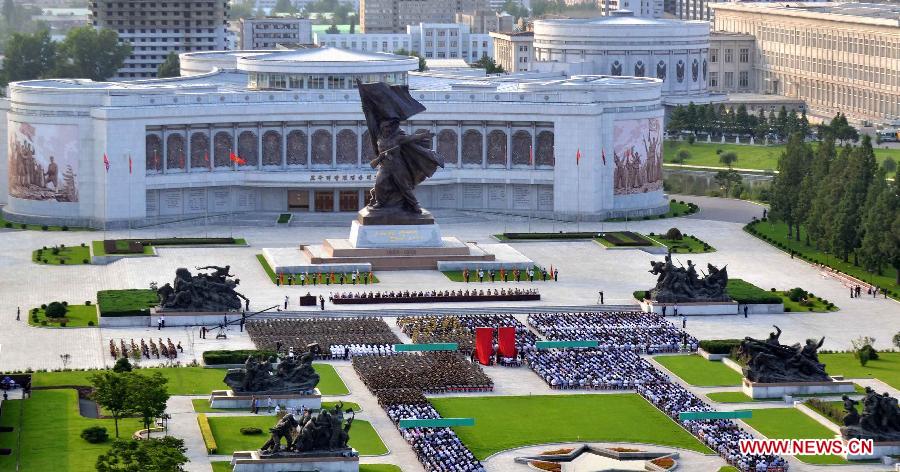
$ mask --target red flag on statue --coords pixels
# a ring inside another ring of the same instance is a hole
[[[133,166],[132,157],[129,153],[128,160],[129,170],[129,174],[132,174],[133,172]]]
[[[580,161],[581,157],[580,149],[579,147],[576,153],[576,165],[580,165]]]
[[[236,163],[240,165],[244,165],[246,164],[246,160],[240,157],[232,152],[229,157],[231,161]]]
[[[206,164],[209,169],[212,169],[212,164],[209,158],[208,152],[204,154],[204,160]]]
[[[106,153],[104,153],[103,156],[103,161],[105,168],[107,174],[110,168],[110,161],[109,161]]]

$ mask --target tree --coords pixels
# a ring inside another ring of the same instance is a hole
[[[770,214],[773,219],[782,221],[787,225],[788,237],[792,236],[796,227],[796,237],[799,241],[799,225],[801,221],[798,219],[797,204],[800,197],[799,191],[810,157],[811,151],[799,134],[792,134],[789,139],[787,145],[778,162],[778,171],[773,182],[773,196]]]
[[[339,34],[340,32],[336,24],[337,23],[332,22],[330,26],[326,31],[327,34]]]
[[[740,104],[736,111],[735,118],[736,132],[743,134],[749,134],[752,128],[750,125],[750,117],[747,112],[746,106],[744,104]]]
[[[679,164],[683,164],[685,161],[690,159],[691,157],[691,152],[685,149],[681,149],[679,150],[678,150],[675,156],[675,162]]]
[[[395,51],[394,50],[394,54],[398,55],[405,56],[417,57],[419,61],[418,70],[420,72],[427,71],[427,66],[426,61],[420,53],[416,51],[408,51],[402,48]]]
[[[353,18],[355,19],[350,23],[349,32],[351,34],[355,34],[355,29],[356,21],[354,16]]]
[[[526,18],[529,16],[529,12],[527,8],[519,1],[513,0],[506,0],[505,2],[497,11],[501,13],[504,12],[508,13],[514,17],[515,21],[517,21],[521,18]]]
[[[178,54],[173,51],[168,54],[165,61],[158,66],[157,77],[161,78],[174,77],[180,77],[180,59]]]
[[[96,468],[97,472],[180,472],[184,470],[183,465],[187,463],[188,459],[185,454],[184,440],[169,436],[158,439],[139,440],[115,440],[109,450],[97,457]]]
[[[862,223],[863,236],[860,243],[859,254],[860,263],[868,271],[882,275],[884,265],[897,255],[899,235],[891,235],[891,227],[894,222],[892,216],[900,213],[900,199],[887,182],[885,169],[880,169],[876,174],[874,179],[868,190],[865,207],[865,213]]]
[[[888,173],[894,173],[897,169],[897,164],[895,160],[891,157],[887,157],[882,163],[882,168]]]
[[[129,376],[135,374],[101,371],[90,376],[89,379],[94,389],[92,396],[93,400],[100,406],[104,408],[113,417],[115,425],[115,437],[119,438],[119,430],[118,423],[119,419],[129,415],[132,413],[130,398],[130,389]]]
[[[717,172],[714,178],[715,181],[724,192],[725,197],[731,196],[731,190],[733,186],[738,185],[742,183],[742,178],[740,174],[734,170],[728,169],[730,170],[721,170]]]
[[[893,336],[892,341],[893,345],[897,347],[898,348],[900,348],[900,331]]]
[[[865,366],[868,360],[874,360],[879,358],[877,352],[874,348],[875,338],[867,336],[862,336],[855,339],[851,340],[852,349],[855,357],[857,358],[862,366]]]
[[[120,357],[116,361],[112,370],[113,372],[118,373],[130,372],[133,370],[132,366],[126,357]]]
[[[249,18],[254,16],[253,4],[248,2],[240,3],[235,3],[233,1],[229,10],[228,15],[229,19],[234,20],[245,18]]]
[[[869,187],[873,179],[877,166],[869,136],[864,136],[861,145],[850,152],[848,161],[843,180],[844,191],[838,203],[835,215],[831,221],[832,229],[830,244],[836,254],[840,256],[843,261],[847,262],[851,253],[859,246],[861,235],[860,222]]]
[[[481,68],[485,69],[487,74],[503,73],[505,72],[502,65],[497,65],[493,58],[486,55],[483,55],[479,60],[471,64],[471,67],[477,68]]]
[[[88,78],[95,81],[103,81],[114,75],[131,53],[131,44],[120,44],[118,35],[115,31],[108,29],[95,30],[91,25],[70,30],[59,48],[56,70],[55,74],[59,77],[76,78]]]
[[[128,395],[127,400],[132,411],[141,417],[149,439],[150,433],[150,428],[152,420],[162,415],[166,409],[166,402],[170,398],[166,388],[167,380],[158,372],[154,372],[150,377],[136,373],[128,374]]]
[[[33,34],[16,33],[11,36],[6,45],[4,65],[5,81],[10,82],[39,79],[48,76],[55,66],[56,62],[56,44],[52,42],[48,31],[43,30]]]
[[[720,154],[719,157],[719,162],[725,165],[731,170],[735,161],[736,162],[738,158],[737,154],[732,151],[728,151]]]

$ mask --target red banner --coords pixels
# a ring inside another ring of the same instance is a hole
[[[478,361],[483,365],[489,365],[493,352],[493,328],[487,327],[477,327],[475,330],[475,351]]]
[[[498,349],[501,357],[512,358],[516,358],[517,352],[515,342],[515,327],[498,327]]]

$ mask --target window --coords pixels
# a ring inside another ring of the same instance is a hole
[[[303,81],[301,76],[300,76],[293,75],[289,76],[289,88],[294,89],[302,89],[303,87]]]
[[[729,63],[733,62],[733,50],[731,49],[725,49],[724,52],[724,61],[725,63]]]
[[[739,61],[742,63],[748,63],[749,61],[749,49],[747,48],[741,48],[739,52]]]
[[[709,79],[709,86],[712,87],[718,87],[718,72],[710,72]]]
[[[718,61],[718,56],[719,50],[717,49],[710,49],[710,62],[713,63],[717,63]]]
[[[324,89],[324,77],[318,76],[311,76],[308,81],[309,85],[308,88],[313,89]]]
[[[729,88],[733,86],[733,72],[725,72],[724,75],[724,81],[723,86],[727,88]]]
[[[743,71],[739,72],[739,87],[744,88],[750,87],[749,86],[749,72],[747,71]]]

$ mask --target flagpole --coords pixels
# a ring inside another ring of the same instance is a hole
[[[129,153],[128,157],[129,161],[129,179],[128,181],[129,185],[128,194],[129,198],[128,213],[127,217],[128,221],[128,229],[129,239],[132,238],[132,226],[131,222],[132,200],[132,166],[131,157]]]

